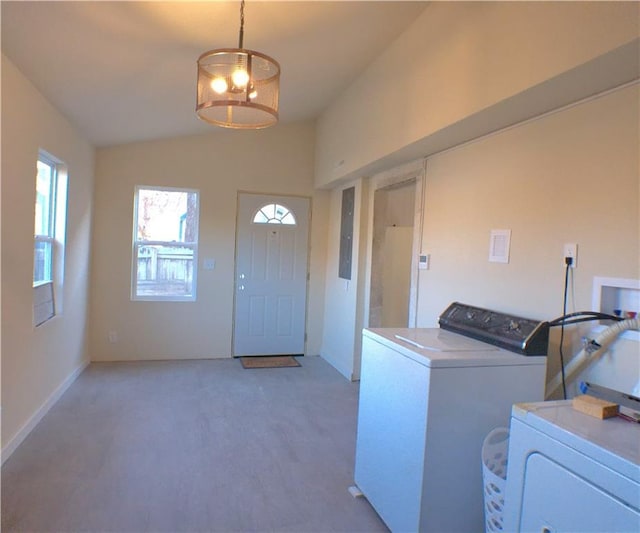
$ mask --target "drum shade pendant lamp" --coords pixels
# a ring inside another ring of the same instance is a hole
[[[275,124],[278,120],[278,112],[280,67],[277,61],[266,55],[243,47],[244,27],[244,0],[242,0],[240,8],[239,48],[226,48],[207,51],[198,58],[197,100],[196,113],[202,120],[222,127],[238,129],[261,129]]]

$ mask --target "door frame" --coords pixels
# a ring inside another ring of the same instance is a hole
[[[311,250],[313,199],[311,195],[293,194],[284,194],[269,192],[261,192],[245,190],[237,190],[236,199],[236,209],[235,232],[234,243],[235,241],[233,273],[234,278],[233,289],[233,303],[231,331],[231,343],[230,352],[232,358],[243,357],[235,354],[235,328],[237,301],[237,294],[239,281],[237,273],[238,251],[239,205],[240,195],[246,195],[261,196],[274,198],[300,198],[307,199],[309,203],[308,218],[308,233],[306,255],[306,269],[304,319],[304,336],[303,355],[307,355],[308,329],[309,292],[310,278],[310,268]]]
[[[411,182],[415,182],[414,219],[411,265],[411,277],[409,299],[408,327],[417,328],[417,318],[419,287],[418,257],[422,247],[422,239],[424,219],[425,180],[426,172],[426,159],[422,158],[380,173],[371,177],[368,199],[367,244],[366,267],[364,303],[364,325],[369,327],[373,244],[374,212],[375,192],[382,189],[394,187]]]

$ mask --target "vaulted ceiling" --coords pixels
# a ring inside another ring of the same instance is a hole
[[[101,2],[1,1],[2,51],[61,112],[97,147],[138,141],[209,132],[215,127],[198,120],[195,114],[196,61],[200,54],[210,49],[237,46],[240,2]],[[245,8],[245,47],[268,54],[281,63],[280,119],[284,122],[313,119],[342,91],[427,7],[425,2],[369,1],[248,1]]]

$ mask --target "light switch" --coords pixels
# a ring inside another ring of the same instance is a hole
[[[428,270],[430,265],[430,254],[425,254],[423,255],[419,255],[418,269],[421,270]]]

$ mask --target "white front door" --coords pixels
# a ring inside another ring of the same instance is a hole
[[[264,195],[240,193],[238,199],[238,212],[236,246],[235,312],[234,329],[234,356],[304,354],[308,256],[309,198]]]

